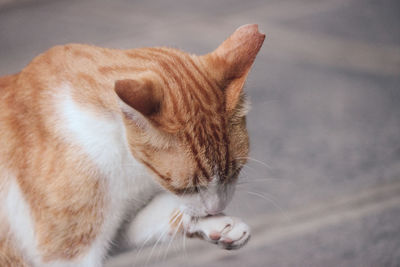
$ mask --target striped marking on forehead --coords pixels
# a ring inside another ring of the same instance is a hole
[[[198,114],[203,113],[210,117],[215,117],[216,114],[220,114],[225,112],[224,95],[217,82],[207,74],[207,71],[198,59],[179,51],[166,48],[144,48],[136,51],[130,51],[128,54],[129,57],[147,61],[146,68],[159,76],[164,90],[165,103],[164,107],[167,115],[165,120],[171,122],[177,122],[177,125],[184,126],[187,122]],[[160,121],[161,125],[166,122]]]
[[[229,141],[227,133],[225,114],[225,101],[223,92],[216,81],[207,75],[207,70],[188,54],[166,48],[144,48],[137,52],[140,58],[154,62],[154,64],[149,65],[151,70],[155,72],[161,79],[166,95],[166,99],[171,101],[166,104],[173,113],[172,119],[177,120],[180,125],[183,126],[183,133],[182,137],[187,144],[195,161],[198,170],[195,181],[200,179],[198,175],[202,176],[207,179],[211,179],[213,175],[217,174],[221,179],[227,176],[229,169]],[[129,56],[134,58],[136,53],[134,53]]]
[[[194,159],[196,160],[197,166],[203,176],[209,181],[216,173],[220,179],[225,179],[229,170],[229,140],[226,132],[225,119],[221,116],[220,123],[215,123],[203,117],[199,122],[188,126],[184,134],[185,140],[189,146]]]
[[[205,178],[210,179],[213,174],[213,169],[217,167],[220,177],[226,176],[228,172],[229,162],[229,155],[228,140],[226,132],[226,124],[223,116],[225,107],[223,94],[216,84],[211,81],[199,68],[190,56],[180,54],[161,48],[149,48],[150,53],[158,56],[159,63],[164,70],[166,74],[169,74],[181,90],[186,112],[190,113],[191,117],[186,118],[186,122],[193,125],[191,130],[185,133],[185,139],[190,147],[194,158],[200,171]],[[199,152],[204,150],[205,154],[201,157]]]
[[[185,111],[190,112],[200,108],[206,113],[210,115],[214,112],[221,111],[221,106],[223,99],[223,94],[216,84],[196,65],[189,55],[181,54],[177,52],[161,48],[150,48],[145,49],[146,53],[155,58],[157,58],[157,62],[164,72],[158,74],[161,75],[170,87],[178,90],[183,101]],[[201,104],[200,106],[196,105],[197,103]]]

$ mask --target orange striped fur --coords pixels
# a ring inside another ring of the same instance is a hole
[[[81,148],[60,135],[60,131],[55,125],[62,125],[57,113],[59,103],[53,99],[65,99],[60,89],[67,83],[72,101],[82,109],[96,116],[104,118],[122,117],[130,151],[135,159],[144,164],[161,186],[177,195],[192,194],[205,187],[216,176],[221,183],[233,183],[248,154],[248,137],[245,124],[246,100],[242,90],[247,75],[264,39],[264,35],[259,33],[256,25],[248,25],[239,29],[212,53],[201,56],[192,55],[179,50],[163,47],[120,50],[77,44],[57,46],[38,56],[18,74],[0,78],[0,198],[3,202],[12,186],[16,185],[29,210],[33,223],[37,250],[42,262],[77,259],[89,251],[93,242],[100,233],[107,217],[109,204],[108,184],[90,156],[82,152]],[[15,266],[24,264],[21,256],[25,252],[8,228],[7,220],[0,220],[0,267],[13,260]],[[141,114],[132,116],[128,108]],[[0,218],[4,217],[4,209],[0,208]]]

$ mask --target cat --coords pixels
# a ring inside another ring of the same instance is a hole
[[[245,118],[248,107],[243,88],[246,78],[265,37],[258,30],[258,25],[245,25],[239,28],[214,51],[202,56],[191,55],[176,49],[162,47],[125,50],[110,49],[78,44],[70,44],[54,47],[33,59],[21,72],[0,78],[0,266],[101,266],[110,248],[110,244],[126,218],[133,217],[126,229],[127,242],[133,247],[159,240],[169,240],[175,235],[196,236],[227,249],[241,248],[250,239],[250,228],[241,219],[224,215],[223,211],[232,198],[239,173],[248,156],[249,144]]]

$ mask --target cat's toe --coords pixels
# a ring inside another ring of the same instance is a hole
[[[227,216],[213,216],[204,218],[197,223],[195,232],[199,234],[206,240],[212,243],[218,244],[221,247],[228,250],[240,248],[247,243],[250,237],[250,229],[248,225],[241,221],[241,219]]]
[[[195,227],[196,228],[191,230],[199,234],[205,239],[210,242],[214,243],[218,243],[218,242],[221,238],[225,232],[229,231],[231,227],[234,223],[231,217],[218,215],[219,216],[213,216],[202,218],[199,220],[195,226]]]
[[[251,235],[249,226],[243,222],[237,219],[236,219],[230,230],[222,233],[221,237],[218,241],[218,245],[225,249],[231,250],[234,249],[238,249],[244,246],[249,240]]]

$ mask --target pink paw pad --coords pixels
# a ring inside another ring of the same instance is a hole
[[[221,234],[217,232],[212,232],[209,234],[209,238],[212,240],[217,241],[221,238]]]

